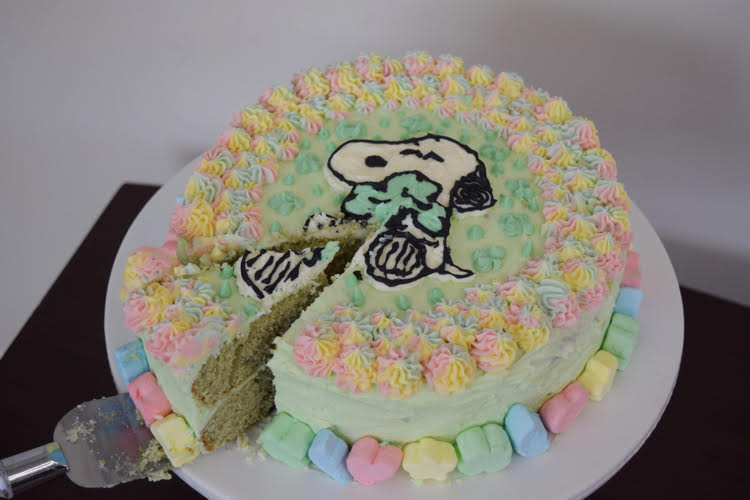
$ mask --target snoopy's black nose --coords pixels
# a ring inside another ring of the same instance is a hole
[[[367,167],[380,168],[387,166],[387,161],[379,155],[370,155],[365,158],[365,163]]]

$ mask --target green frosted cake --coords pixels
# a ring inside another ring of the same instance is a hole
[[[163,248],[141,247],[129,257],[123,292],[126,324],[138,334],[146,360],[171,408],[153,411],[155,421],[173,413],[183,418],[195,438],[195,452],[220,447],[275,406],[278,417],[263,436],[270,454],[288,463],[305,464],[310,460],[334,478],[369,482],[355,463],[367,436],[391,443],[403,456],[403,467],[416,479],[433,477],[414,466],[431,453],[451,455],[441,444],[456,443],[460,471],[462,432],[497,422],[500,427],[513,405],[521,405],[533,420],[544,403],[574,383],[591,391],[611,383],[609,358],[599,355],[631,253],[630,202],[617,178],[614,158],[600,146],[594,123],[573,115],[565,101],[525,85],[519,76],[475,65],[465,70],[462,59],[416,52],[395,60],[374,55],[295,75],[290,86],[276,86],[264,92],[256,105],[242,107],[216,145],[201,158],[170,218],[171,236]],[[351,461],[338,476],[317,462],[324,438],[350,450]],[[306,446],[295,460],[285,453]],[[505,423],[511,441],[517,446],[510,422]]]

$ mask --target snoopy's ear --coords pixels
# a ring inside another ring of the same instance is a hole
[[[480,164],[475,170],[459,179],[455,184],[451,192],[451,200],[454,207],[458,212],[469,212],[485,210],[493,206],[496,201],[493,195],[491,186],[485,172],[484,166]]]

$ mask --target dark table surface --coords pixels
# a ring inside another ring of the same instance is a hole
[[[590,498],[749,498],[750,490],[745,475],[750,464],[750,433],[747,426],[749,411],[744,399],[750,389],[746,368],[750,347],[750,309],[688,288],[681,288],[685,314],[685,339],[682,363],[673,396],[661,420],[651,436],[631,460]],[[52,441],[52,431],[59,418],[76,404],[116,392],[107,361],[103,330],[104,303],[110,270],[119,246],[131,222],[158,187],[145,185],[125,184],[120,188],[0,361],[0,381],[2,388],[0,458]],[[20,495],[25,499],[70,498],[82,499],[95,498],[201,498],[176,476],[173,480],[156,482],[136,481],[108,490],[90,490],[79,488],[64,478],[58,478]]]

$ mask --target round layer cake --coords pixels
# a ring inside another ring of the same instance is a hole
[[[525,85],[521,77],[482,66],[465,67],[461,58],[416,52],[394,60],[374,54],[319,70],[313,68],[294,75],[290,86],[273,86],[255,104],[241,108],[214,147],[204,155],[169,221],[176,243],[163,250],[142,249],[129,260],[124,297],[128,322],[142,339],[151,368],[174,408],[200,436],[214,414],[258,380],[266,362],[273,375],[276,409],[317,431],[327,428],[350,443],[366,436],[406,444],[428,436],[453,442],[463,429],[501,421],[516,402],[534,411],[580,375],[588,359],[600,349],[617,297],[631,240],[628,196],[617,181],[614,158],[601,147],[594,123],[573,114],[564,100]],[[204,437],[208,450],[229,438],[235,429],[216,438]]]

